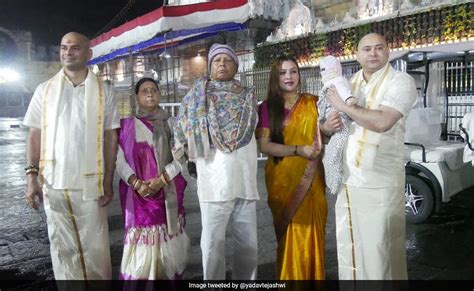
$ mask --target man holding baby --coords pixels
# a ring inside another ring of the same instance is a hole
[[[336,204],[336,223],[339,276],[339,280],[407,280],[407,274],[405,244],[405,203],[404,188],[405,182],[404,155],[404,143],[405,121],[417,97],[417,92],[414,80],[407,74],[396,70],[388,63],[389,49],[384,37],[373,32],[364,36],[359,43],[356,55],[362,69],[351,78],[352,93],[358,102],[351,104],[343,101],[334,86],[330,87],[326,95],[329,103],[336,109],[348,115],[353,121],[349,127],[349,136],[343,151],[343,169],[342,182]]]

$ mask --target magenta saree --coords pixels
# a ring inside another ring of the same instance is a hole
[[[173,179],[169,185],[161,189],[156,195],[144,198],[134,191],[132,186],[127,185],[122,179],[120,183],[120,197],[125,226],[124,250],[122,259],[120,277],[124,279],[179,279],[186,267],[189,239],[184,231],[185,221],[185,213],[183,205],[183,193],[187,184],[182,175],[178,174]],[[145,129],[145,134],[153,135],[152,125],[144,120],[132,117],[121,120],[121,128],[119,138],[119,143],[127,163],[139,179],[146,180],[160,176],[160,172],[153,144],[143,141],[137,142],[137,125]],[[176,193],[177,206],[174,213],[166,213],[165,198],[170,193]],[[167,215],[178,215],[178,232],[174,234],[168,234]]]

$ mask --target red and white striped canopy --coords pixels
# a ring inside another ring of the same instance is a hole
[[[200,36],[206,37],[213,33],[220,31],[242,29],[244,25],[241,25],[249,19],[249,6],[247,0],[214,0],[216,1],[180,6],[167,6],[161,7],[111,30],[90,41],[93,54],[90,64],[104,62],[127,54],[137,52],[153,46],[158,46],[164,43],[178,42],[188,39]]]

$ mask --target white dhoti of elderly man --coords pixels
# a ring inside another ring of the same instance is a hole
[[[111,279],[111,265],[108,234],[107,211],[106,205],[111,201],[113,195],[112,183],[117,143],[117,135],[115,129],[120,126],[119,119],[111,88],[104,83],[91,71],[87,69],[86,62],[91,56],[87,37],[77,33],[67,33],[61,41],[60,57],[64,67],[52,78],[37,87],[24,119],[24,125],[30,127],[27,154],[27,201],[33,208],[38,209],[38,202],[44,198],[44,208],[46,212],[53,270],[56,280],[88,280]]]
[[[335,90],[331,90],[328,97],[329,102],[337,109],[344,112],[354,121],[349,128],[349,137],[344,150],[343,174],[342,185],[336,204],[336,224],[339,276],[339,280],[407,280],[407,274],[405,244],[405,203],[404,190],[405,180],[404,157],[404,143],[405,121],[417,97],[416,87],[413,78],[407,74],[396,70],[388,63],[389,52],[385,39],[379,34],[372,33],[363,37],[359,43],[357,54],[357,59],[363,68],[351,78],[352,92],[357,99],[357,104],[348,105],[340,101]]]

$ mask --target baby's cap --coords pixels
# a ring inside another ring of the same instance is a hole
[[[329,80],[333,79],[337,77],[342,76],[342,67],[339,61],[335,56],[329,55],[330,56],[323,57],[320,61],[320,72],[324,83]]]

